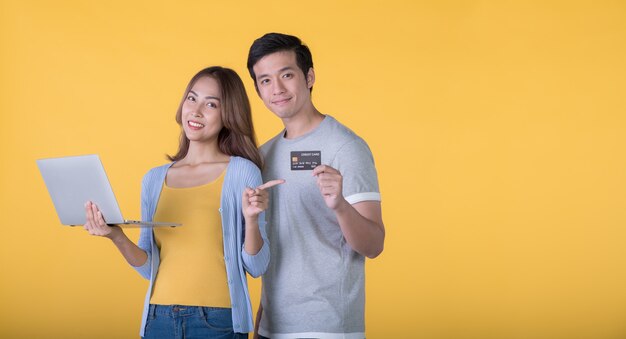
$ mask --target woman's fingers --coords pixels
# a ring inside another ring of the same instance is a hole
[[[269,194],[268,189],[277,185],[284,183],[286,181],[281,179],[269,181],[261,185],[254,189],[247,187],[245,188],[243,196],[244,204],[244,208],[248,210],[251,215],[257,215],[262,212],[268,208]],[[252,210],[247,208],[252,207]]]
[[[275,179],[277,180],[272,180],[265,183],[257,187],[257,189],[265,190],[265,189],[281,184],[285,182],[285,180],[281,179]]]
[[[85,204],[86,218],[86,222],[83,227],[92,235],[101,236],[109,234],[111,231],[109,227],[104,220],[101,212],[98,208],[97,205],[89,201]]]
[[[86,221],[83,228],[91,233],[92,226],[93,220],[93,214],[91,208],[91,202],[87,201],[85,204]]]
[[[89,201],[85,203],[86,218],[87,222],[89,222],[94,220],[93,216],[92,207],[91,208],[92,203]]]

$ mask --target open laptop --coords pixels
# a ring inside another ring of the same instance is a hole
[[[77,156],[41,159],[37,160],[37,164],[42,175],[62,225],[84,225],[86,221],[85,209],[84,204],[88,201],[95,203],[102,213],[106,223],[129,227],[182,226],[178,223],[164,222],[150,222],[124,219],[119,207],[101,161],[98,155]]]

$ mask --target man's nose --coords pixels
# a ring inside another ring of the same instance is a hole
[[[285,92],[285,88],[282,82],[280,81],[276,81],[274,82],[273,93],[274,95],[278,95],[283,93]]]

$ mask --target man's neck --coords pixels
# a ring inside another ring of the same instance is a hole
[[[293,117],[282,120],[286,130],[284,137],[287,139],[292,139],[297,138],[308,133],[317,127],[323,120],[325,116],[318,111],[314,108],[305,114],[299,114]]]

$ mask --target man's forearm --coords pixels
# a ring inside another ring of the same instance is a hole
[[[342,203],[335,211],[336,216],[340,225],[342,232],[348,243],[354,251],[369,258],[376,258],[383,250],[385,233],[381,215],[379,202],[361,202],[351,206],[346,200],[345,204]]]

